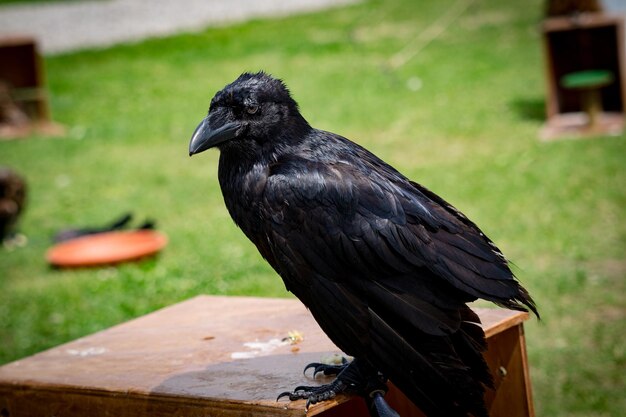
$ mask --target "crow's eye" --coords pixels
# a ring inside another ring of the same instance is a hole
[[[254,114],[258,112],[259,106],[257,105],[251,104],[246,106],[246,112],[249,114]]]

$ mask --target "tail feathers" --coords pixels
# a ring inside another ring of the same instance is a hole
[[[517,286],[517,295],[511,298],[507,299],[489,299],[497,305],[506,308],[519,311],[528,311],[529,308],[535,315],[540,320],[540,315],[537,310],[535,302],[529,294],[525,288],[524,288],[516,282]]]
[[[377,369],[385,369],[389,378],[429,417],[466,417],[470,414],[475,417],[489,417],[483,401],[484,384],[492,383],[486,366],[478,357],[484,348],[484,337],[477,339],[475,329],[464,330],[464,326],[476,326],[470,323],[464,323],[455,335],[461,342],[460,354],[455,351],[454,341],[451,337],[433,336],[423,334],[408,341],[397,333],[379,316],[370,309],[371,323],[371,356],[368,358]],[[428,349],[420,349],[420,344],[428,345]],[[437,345],[439,349],[433,350],[432,345]]]

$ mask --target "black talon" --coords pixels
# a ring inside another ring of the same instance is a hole
[[[384,395],[387,391],[386,378],[365,361],[357,360],[349,362],[343,357],[341,365],[328,365],[320,363],[310,363],[304,369],[304,374],[309,369],[314,368],[313,378],[322,371],[326,375],[338,375],[331,383],[318,386],[298,386],[291,392],[283,392],[277,397],[277,401],[284,397],[288,397],[292,401],[306,399],[305,410],[308,410],[311,405],[331,399],[344,392],[359,395],[366,398],[371,417],[399,417],[397,413],[384,401]]]
[[[318,363],[309,363],[309,364],[305,366],[303,373],[304,374],[306,375],[307,370],[314,368],[314,372],[313,376],[315,379],[315,376],[318,372],[319,367],[324,364]]]
[[[282,398],[286,397],[290,397],[291,396],[291,392],[286,391],[279,394],[276,400],[277,402]]]
[[[322,373],[327,376],[332,375],[337,375],[341,370],[342,369],[335,366],[322,364],[320,363],[316,363],[318,364],[312,364],[310,365],[315,365],[308,368],[314,367],[313,378],[316,378],[317,374]]]
[[[306,371],[312,368],[314,368],[313,378],[315,378],[318,373],[322,373],[326,376],[337,375],[347,367],[349,363],[345,357],[342,357],[342,361],[341,365],[333,365],[321,363],[314,362],[307,365],[304,369],[303,373],[306,374]]]
[[[297,386],[292,392],[287,391],[280,393],[277,398],[277,401],[284,397],[288,397],[292,401],[309,398],[307,397],[311,394],[311,389],[316,387]]]

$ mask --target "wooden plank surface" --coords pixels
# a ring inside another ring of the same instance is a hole
[[[259,415],[304,415],[304,401],[290,402],[276,402],[277,394],[303,384],[312,385],[329,381],[324,378],[313,379],[301,373],[304,365],[321,359],[339,351],[322,332],[304,306],[298,300],[239,297],[199,296],[111,328],[0,367],[0,408],[14,411],[22,399],[28,396],[46,398],[46,410],[54,409],[53,399],[59,400],[59,410],[63,410],[63,396],[74,401],[87,398],[101,410],[109,406],[129,411],[127,415],[161,415],[145,404],[159,402],[173,410],[194,406],[206,410],[221,410],[223,415],[235,415],[235,410],[248,409]],[[517,325],[527,318],[527,314],[499,309],[477,309],[488,337]],[[312,416],[345,401],[345,396],[335,400],[312,407],[307,415]],[[283,341],[294,330],[303,335],[303,340],[296,344]]]

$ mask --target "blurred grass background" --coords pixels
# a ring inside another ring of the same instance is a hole
[[[477,0],[437,37],[397,70],[388,65],[398,51],[411,51],[435,21],[448,12],[453,1],[372,1],[337,10],[274,20],[263,20],[133,44],[45,57],[54,119],[69,128],[66,136],[0,142],[0,165],[10,166],[26,177],[30,187],[29,205],[20,227],[29,240],[26,248],[0,250],[0,363],[11,361],[201,293],[288,297],[282,282],[230,220],[223,204],[216,177],[217,151],[191,158],[187,156],[188,139],[206,112],[212,95],[243,71],[263,69],[285,80],[310,124],[352,138],[458,207],[481,226],[515,264],[518,276],[537,301],[544,320],[527,322],[527,337],[537,416],[621,416],[626,408],[625,282],[626,266],[626,137],[541,142],[536,137],[543,121],[544,85],[538,25],[542,16],[542,1]],[[112,268],[55,271],[47,266],[43,256],[55,232],[67,226],[100,225],[131,209],[139,221],[152,216],[171,241],[159,258]]]

